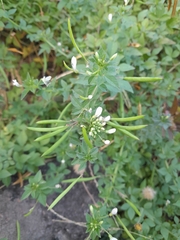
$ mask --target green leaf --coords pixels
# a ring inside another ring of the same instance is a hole
[[[26,131],[21,131],[19,135],[17,137],[17,141],[21,147],[25,145],[27,141],[28,137],[27,136]]]
[[[123,63],[121,64],[120,64],[118,69],[122,72],[130,71],[134,69],[134,67],[128,64],[124,63]]]
[[[129,208],[127,212],[128,215],[131,221],[133,219],[135,215],[135,211],[131,208]]]
[[[34,181],[37,183],[41,181],[42,178],[42,174],[40,170],[39,170],[34,177]]]
[[[6,178],[12,175],[11,173],[4,169],[0,171],[0,179]]]
[[[164,239],[167,240],[169,236],[169,230],[168,232],[167,228],[163,227],[160,229],[160,231]]]

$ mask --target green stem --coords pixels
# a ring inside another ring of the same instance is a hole
[[[16,221],[17,233],[17,240],[20,240],[20,225],[18,221]]]
[[[129,231],[121,220],[117,215],[116,217],[119,223],[123,228],[126,233],[130,238],[130,239],[135,240],[135,239]]]
[[[153,169],[151,176],[151,179],[150,180],[151,186],[154,186],[153,182],[154,180],[154,176],[156,168],[156,167],[155,163]]]
[[[118,162],[115,169],[113,177],[111,186],[108,193],[108,197],[106,198],[105,203],[106,204],[109,198],[109,197],[111,194],[113,187],[114,184],[117,176],[118,168],[119,170],[119,164],[121,163]],[[122,156],[123,149],[124,147],[124,142],[123,144],[120,151],[120,156]]]
[[[0,71],[5,80],[6,84],[6,86],[9,90],[10,86],[10,85],[7,77],[2,67],[0,65]]]
[[[76,49],[80,54],[87,64],[87,60],[81,51],[76,43],[75,39],[74,38],[71,26],[70,17],[68,20],[68,28],[70,37],[73,44]]]

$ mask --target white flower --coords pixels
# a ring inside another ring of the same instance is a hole
[[[87,111],[90,113],[92,113],[92,108],[91,108]]]
[[[61,42],[58,42],[57,45],[60,46],[62,45]]]
[[[104,144],[109,145],[110,143],[110,141],[108,140],[103,140]]]
[[[101,108],[103,107],[98,107],[96,110],[94,117],[98,118],[101,114],[103,109]]]
[[[99,55],[98,52],[95,52],[95,55],[96,59],[99,59]]]
[[[112,21],[112,17],[113,17],[112,13],[109,13],[108,16],[109,23],[110,22]]]
[[[166,204],[166,206],[170,204],[170,200],[167,200],[165,206]]]
[[[74,71],[75,70],[76,70],[77,61],[76,57],[73,56],[71,59],[71,65]]]
[[[129,0],[124,0],[125,7],[127,4],[128,4]]]
[[[15,78],[13,81],[12,79],[12,82],[13,86],[20,87],[21,87],[23,86],[19,84]]]
[[[111,56],[110,60],[112,60],[116,58],[117,57],[117,53],[116,53],[112,56]]]
[[[111,215],[116,215],[118,211],[118,209],[117,208],[113,208],[110,214]]]
[[[113,237],[110,235],[109,234],[109,239],[112,240],[118,240],[118,239]]]
[[[64,158],[63,160],[62,158],[61,163],[64,164],[65,162]]]
[[[116,129],[114,128],[107,130],[106,133],[111,134],[116,132]]]
[[[56,188],[60,188],[62,186],[60,184],[56,184],[55,187]]]
[[[88,99],[92,99],[93,95],[88,95]]]
[[[48,86],[52,77],[50,76],[45,77],[45,76],[41,79],[43,83],[47,86]]]
[[[107,122],[108,120],[109,122],[111,117],[110,116],[107,116],[103,118],[103,121]]]

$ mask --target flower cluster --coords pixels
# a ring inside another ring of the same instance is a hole
[[[102,107],[98,107],[96,110],[95,115],[92,116],[91,120],[91,124],[89,134],[91,136],[94,138],[96,138],[96,136],[99,136],[102,141],[106,144],[110,144],[110,141],[108,140],[103,140],[99,135],[100,132],[104,131],[109,134],[111,134],[115,132],[117,130],[114,128],[107,130],[106,131],[104,127],[110,119],[110,116],[103,117],[101,116],[102,112]]]

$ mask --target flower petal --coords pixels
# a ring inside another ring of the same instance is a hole
[[[101,114],[103,109],[101,108],[103,107],[98,107],[96,110],[95,115],[94,115],[97,119]]]

